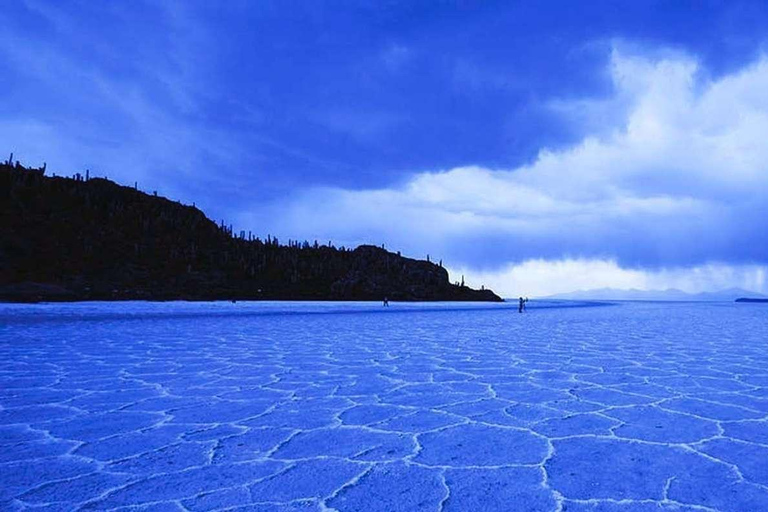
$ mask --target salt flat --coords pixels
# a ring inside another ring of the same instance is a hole
[[[559,304],[533,302],[528,314],[519,315],[512,305],[425,305],[238,303],[0,305],[0,509],[78,509],[291,511],[295,510],[436,511],[752,511],[768,509],[768,308],[761,305],[628,303],[598,307],[545,307]]]

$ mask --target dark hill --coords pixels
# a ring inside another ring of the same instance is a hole
[[[100,179],[46,177],[44,168],[30,169],[8,162],[0,167],[0,300],[108,300],[141,299],[161,300],[268,299],[303,300],[381,300],[386,296],[392,300],[501,301],[491,290],[476,290],[450,283],[447,270],[433,263],[406,258],[373,246],[361,246],[353,250],[324,245],[292,242],[281,246],[276,239],[261,240],[242,233],[234,237],[230,228],[214,224],[199,209]]]

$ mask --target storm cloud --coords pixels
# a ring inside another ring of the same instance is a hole
[[[400,187],[363,190],[320,188],[308,190],[283,210],[280,230],[300,235],[338,238],[355,242],[384,240],[393,247],[405,247],[411,254],[441,256],[457,267],[491,270],[532,259],[559,260],[570,258],[610,260],[623,267],[653,269],[723,263],[737,265],[768,263],[768,238],[763,234],[768,205],[768,146],[764,140],[768,129],[768,58],[762,57],[745,68],[714,80],[707,78],[694,58],[676,53],[660,58],[624,54],[614,49],[608,66],[615,90],[611,98],[593,102],[557,103],[557,108],[565,112],[578,110],[584,117],[612,106],[625,118],[618,127],[605,134],[586,134],[580,142],[564,149],[542,150],[531,164],[512,169],[492,169],[476,165],[416,174]]]

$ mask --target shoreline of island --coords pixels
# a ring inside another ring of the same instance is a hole
[[[41,283],[21,283],[21,287],[28,285],[32,288],[18,291],[8,288],[16,288],[16,285],[0,286],[0,304],[36,304],[49,303],[53,304],[99,302],[108,303],[131,302],[163,303],[174,302],[200,303],[207,302],[230,302],[234,303],[243,302],[299,302],[304,303],[317,302],[330,303],[337,302],[341,303],[348,302],[383,303],[381,298],[337,298],[304,296],[300,297],[244,296],[232,296],[228,295],[214,296],[182,296],[163,294],[152,295],[144,294],[133,295],[128,293],[117,296],[101,296],[97,295],[77,296],[58,286]],[[416,298],[388,299],[388,303],[437,303],[441,302],[466,303],[495,303],[508,302],[504,299],[494,300],[471,298],[445,299],[420,299]],[[50,291],[40,291],[46,288]]]

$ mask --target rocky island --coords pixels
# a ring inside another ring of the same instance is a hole
[[[209,220],[200,209],[99,178],[45,176],[45,168],[27,168],[10,159],[0,166],[0,301],[148,300],[372,300],[431,301],[502,301],[491,289],[475,290],[449,281],[449,274],[441,264],[407,258],[379,247],[366,245],[351,249],[334,247],[330,242],[324,244],[292,241],[284,244],[271,237],[261,239]]]

